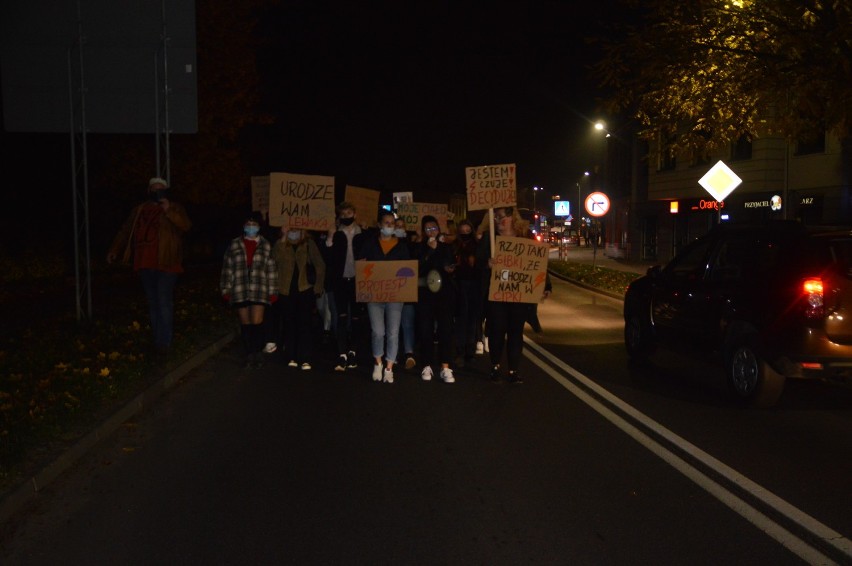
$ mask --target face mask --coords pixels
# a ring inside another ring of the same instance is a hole
[[[392,227],[384,226],[381,229],[381,231],[382,235],[387,236],[385,237],[394,235],[394,230],[396,230]]]
[[[294,231],[292,230],[287,232],[287,237],[291,242],[295,242],[299,240],[301,236],[301,235],[300,231]]]
[[[398,238],[402,238],[406,236],[405,230],[401,229],[402,228],[398,228],[394,230],[394,235],[398,237]]]
[[[163,199],[168,197],[167,193],[167,189],[162,189],[158,190],[154,190],[150,192],[150,197],[154,202],[158,202]]]
[[[470,233],[467,233],[463,234],[459,234],[459,238],[463,241],[468,241],[472,238],[472,234]]]
[[[259,227],[257,226],[245,226],[244,228],[244,232],[247,237],[254,237],[258,235],[259,231]]]
[[[349,217],[347,218],[340,218],[339,220],[340,224],[344,226],[348,226],[352,224],[354,221],[354,217]]]

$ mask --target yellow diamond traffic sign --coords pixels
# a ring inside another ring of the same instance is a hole
[[[697,182],[717,201],[721,202],[737,187],[743,182],[724,162],[720,160]]]

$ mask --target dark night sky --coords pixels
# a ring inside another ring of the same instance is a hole
[[[597,90],[586,69],[596,55],[584,38],[602,33],[602,23],[617,14],[617,0],[587,2],[534,0],[481,2],[426,0],[368,3],[333,0],[287,0],[262,18],[258,32],[268,45],[258,56],[267,107],[278,119],[263,135],[268,153],[254,161],[258,175],[272,170],[336,176],[338,186],[349,184],[389,191],[413,190],[447,194],[464,191],[463,176],[465,166],[505,163],[517,163],[519,187],[545,186],[545,197],[569,190],[586,168],[603,159],[604,140],[592,131]],[[35,190],[56,195],[43,201],[39,218],[49,226],[68,223],[70,170],[66,135],[3,134],[2,162],[5,189],[12,192],[4,217],[16,210],[40,208],[31,200]],[[14,224],[6,222],[2,233],[6,236]]]
[[[262,70],[269,76],[270,107],[279,117],[271,141],[280,152],[274,157],[280,170],[333,175],[349,184],[392,190],[424,189],[443,192],[462,192],[465,166],[513,162],[518,164],[519,186],[544,185],[550,194],[571,186],[582,172],[602,157],[603,141],[592,133],[596,89],[585,68],[595,54],[583,39],[615,12],[613,0],[590,3],[562,2],[412,2],[382,3],[380,8],[366,8],[362,3],[304,2],[299,8],[283,7],[265,21],[260,33],[272,39],[272,46],[260,60]]]

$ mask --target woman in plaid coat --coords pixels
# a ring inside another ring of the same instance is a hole
[[[244,235],[232,240],[224,256],[220,282],[220,288],[223,300],[235,308],[241,327],[241,337],[246,353],[246,367],[259,367],[263,364],[261,350],[264,342],[263,321],[265,308],[277,300],[278,273],[270,242],[259,234],[260,224],[256,218],[250,218],[243,224]]]

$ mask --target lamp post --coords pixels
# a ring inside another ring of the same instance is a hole
[[[533,213],[537,212],[536,200],[536,196],[537,192],[543,190],[543,187],[534,186],[533,189]]]

